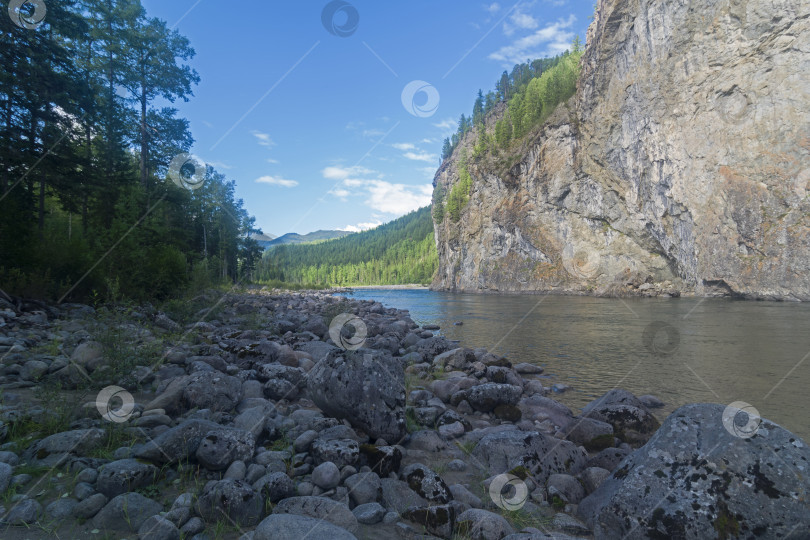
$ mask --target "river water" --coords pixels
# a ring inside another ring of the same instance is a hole
[[[577,412],[583,405],[614,387],[624,388],[638,395],[654,394],[667,404],[655,413],[661,421],[678,406],[692,402],[712,402],[726,405],[740,401],[752,405],[761,416],[779,424],[810,441],[810,303],[753,302],[724,299],[616,299],[545,295],[480,295],[414,290],[354,289],[353,298],[378,300],[389,307],[408,309],[415,323],[441,325],[441,334],[468,347],[483,347],[516,362],[528,362],[544,366],[545,387],[561,382],[571,389],[553,396]]]

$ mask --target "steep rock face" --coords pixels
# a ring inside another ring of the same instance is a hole
[[[474,181],[469,200],[458,224],[446,219],[435,226],[440,265],[433,287],[469,291],[555,291],[603,294],[732,294],[748,297],[810,300],[810,127],[810,4],[801,0],[600,0],[589,32],[577,94],[526,140],[518,161],[513,164],[490,159],[469,160],[467,167]],[[434,182],[449,188],[457,181],[461,149],[471,155],[478,134],[473,129],[439,170]]]

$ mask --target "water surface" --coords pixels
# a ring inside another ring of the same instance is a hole
[[[442,334],[469,347],[484,347],[517,362],[531,362],[545,367],[546,385],[565,383],[572,389],[555,397],[576,410],[613,387],[625,388],[636,394],[655,394],[667,404],[663,411],[657,411],[660,420],[680,405],[691,402],[714,402],[726,405],[739,400],[753,405],[763,416],[810,440],[810,304],[742,301],[723,299],[619,299],[542,295],[481,295],[412,290],[354,289],[354,298],[378,300],[390,307],[408,309],[415,323],[440,325]]]

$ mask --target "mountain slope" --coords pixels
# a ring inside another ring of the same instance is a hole
[[[437,266],[437,257],[429,206],[425,207],[374,229],[315,244],[299,245],[282,245],[267,251],[253,277],[260,282],[277,280],[295,283],[340,285],[369,285],[430,283]]]
[[[741,3],[702,2],[699,10],[687,3],[647,0],[600,0],[589,32],[575,95],[557,109],[540,125],[506,146],[500,154],[474,151],[481,136],[478,127],[467,132],[437,173],[434,183],[438,197],[457,192],[456,215],[435,220],[440,267],[433,284],[434,288],[473,291],[554,291],[608,295],[661,294],[737,295],[750,298],[810,300],[810,120],[805,112],[810,96],[810,22],[810,3],[751,0]],[[512,104],[494,109],[486,120],[488,135],[497,138],[497,127],[511,110]]]
[[[273,247],[288,244],[300,244],[316,242],[340,238],[352,234],[351,232],[338,230],[319,230],[303,235],[296,233],[287,233],[272,240],[264,247]]]

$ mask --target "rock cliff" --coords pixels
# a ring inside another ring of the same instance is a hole
[[[445,219],[435,227],[440,266],[432,287],[473,292],[552,291],[606,295],[657,294],[735,295],[750,298],[810,300],[810,82],[810,4],[802,0],[599,0],[589,32],[576,94],[525,140],[518,161],[505,164],[481,158],[466,164],[474,183],[458,223]],[[463,148],[470,152],[478,136],[474,128],[438,171],[434,182],[448,189],[459,180],[459,159]],[[486,119],[490,130],[502,110],[501,106]]]

